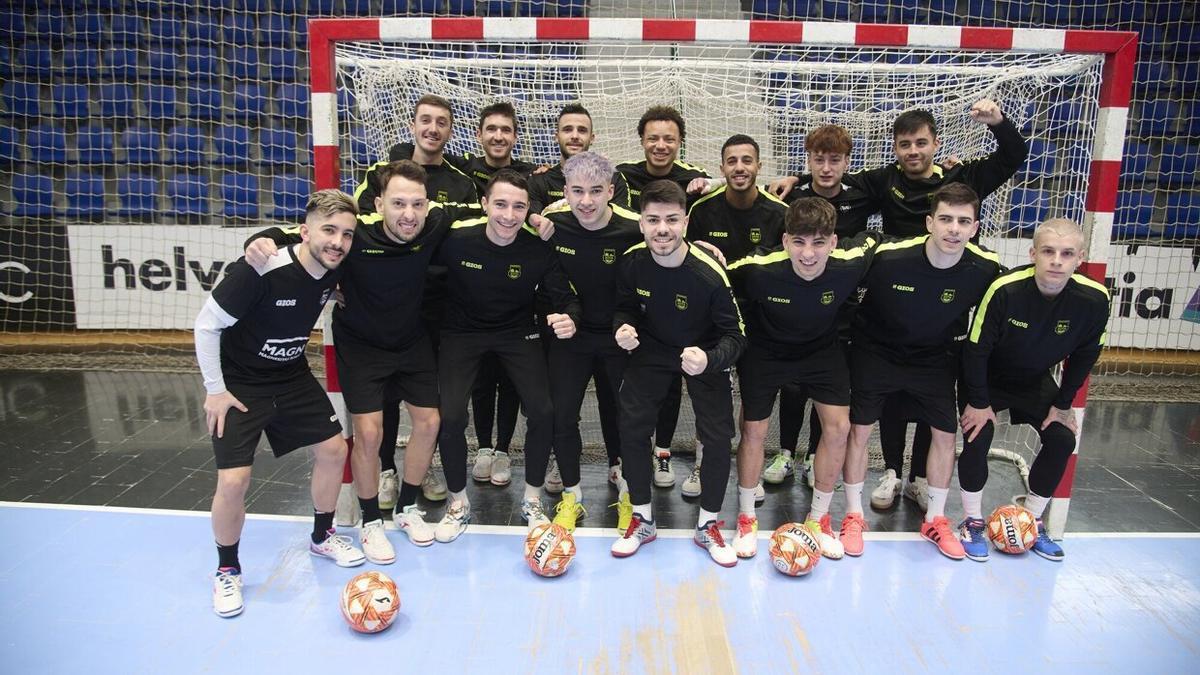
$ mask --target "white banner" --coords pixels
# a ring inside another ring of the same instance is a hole
[[[228,265],[243,254],[243,242],[250,235],[264,227],[227,228],[205,225],[83,225],[71,226],[68,231],[78,329],[191,329],[199,310]]]
[[[1112,244],[1110,248],[1105,283],[1112,297],[1111,315],[1108,331],[1107,346],[1157,349],[1200,350],[1200,272],[1197,268],[1200,257],[1192,247],[1133,246]],[[1006,239],[999,242],[998,250],[1002,263],[1009,267],[1029,263],[1030,240]]]

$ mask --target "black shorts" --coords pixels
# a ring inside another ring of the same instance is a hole
[[[904,364],[896,363],[873,351],[860,347],[852,347],[850,366],[852,390],[850,420],[853,425],[869,425],[877,422],[889,394],[900,393],[905,395],[907,409],[911,410],[914,418],[944,432],[954,433],[959,429],[956,398],[957,360],[948,354],[941,362],[926,364]]]
[[[251,389],[231,385],[228,390],[249,410],[244,413],[233,407],[226,414],[223,437],[211,436],[218,470],[252,465],[256,447],[264,430],[274,455],[279,458],[296,449],[320,443],[342,433],[342,427],[326,393],[313,376],[309,375],[297,380],[294,386],[274,395],[258,395]]]
[[[440,403],[435,355],[429,338],[423,335],[415,343],[401,350],[396,351],[378,348],[362,342],[338,336],[334,341],[339,379],[347,409],[351,414],[364,414],[382,411],[385,401],[404,401],[418,407],[437,408]]]
[[[776,397],[782,387],[793,388],[798,394],[827,405],[850,406],[850,375],[843,348],[837,342],[798,359],[780,358],[751,343],[738,364],[738,370],[743,416],[746,421],[767,420],[771,415]]]
[[[1010,411],[1009,416],[1012,424],[1029,424],[1037,428],[1044,421],[1059,393],[1059,387],[1048,371],[1043,377],[1038,380],[1023,382],[1013,382],[993,381],[989,383],[989,396],[993,412],[999,412],[1006,409]]]

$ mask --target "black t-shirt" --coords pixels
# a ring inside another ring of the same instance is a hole
[[[772,248],[781,244],[787,207],[785,203],[761,187],[757,188],[758,194],[749,209],[739,209],[730,204],[726,196],[727,186],[723,186],[697,200],[690,209],[687,230],[687,239],[691,241],[703,241],[716,246],[729,262],[745,257],[759,247]]]
[[[875,256],[865,282],[866,293],[856,314],[852,340],[854,344],[876,352],[896,363],[939,364],[954,349],[956,341],[966,338],[968,313],[980,300],[1001,269],[998,255],[973,244],[968,244],[959,262],[946,269],[935,268],[929,261],[925,251],[926,236],[881,243],[876,247]]]
[[[555,233],[550,241],[559,257],[560,262],[582,305],[582,312],[579,330],[606,334],[611,331],[616,302],[616,286],[618,262],[626,250],[644,240],[639,228],[638,215],[619,206],[612,206],[613,213],[607,225],[599,230],[588,230],[582,227],[568,207],[562,207],[544,213],[555,224]]]
[[[548,206],[564,198],[565,180],[561,163],[540,174],[530,175],[529,182],[530,213],[541,213]],[[623,175],[618,171],[613,174],[614,193],[611,204],[629,209],[630,205],[629,188]]]
[[[811,175],[801,175],[800,182],[782,200],[790,205],[798,199],[805,197],[817,197],[828,200],[834,207],[837,213],[837,220],[835,231],[839,238],[851,238],[867,230],[870,216],[879,211],[879,206],[869,195],[859,188],[843,183],[838,194],[831,198],[819,194],[813,189]]]
[[[747,334],[750,342],[781,358],[799,358],[834,343],[837,339],[841,313],[845,306],[856,298],[858,287],[867,274],[876,244],[876,238],[865,233],[842,243],[845,247],[832,250],[823,274],[808,282],[796,274],[786,251],[781,246],[764,253],[747,257],[730,264],[728,273],[747,320]]]
[[[478,196],[474,182],[463,172],[452,164],[444,157],[442,163],[437,165],[422,165],[427,174],[426,192],[429,199],[441,203],[455,203],[464,204],[478,202]],[[388,160],[379,162],[369,167],[354,194],[361,213],[371,213],[375,211],[374,199],[379,195],[379,188],[376,184],[376,175],[378,170],[392,161],[403,159],[412,159],[412,151],[413,147],[411,143],[400,143],[390,149]]]
[[[221,332],[220,343],[221,368],[226,383],[265,394],[285,390],[298,378],[312,375],[304,354],[312,330],[341,275],[340,270],[327,271],[320,279],[314,279],[298,260],[294,246],[285,248],[269,260],[262,276],[242,259],[231,264],[226,275],[212,291],[212,298],[221,309],[238,321]]]
[[[635,211],[641,211],[641,193],[648,184],[656,180],[664,179],[675,182],[686,191],[688,185],[694,178],[710,178],[709,174],[702,168],[676,160],[666,176],[654,176],[648,172],[645,159],[638,162],[620,163],[616,168],[625,178],[629,188],[630,208]],[[693,196],[689,195],[689,205],[693,200]]]

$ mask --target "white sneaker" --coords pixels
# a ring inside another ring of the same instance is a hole
[[[444,516],[435,527],[434,535],[436,540],[441,543],[450,543],[460,536],[466,529],[471,517],[469,505],[460,502],[456,502],[449,505]]]
[[[511,461],[507,452],[496,452],[492,460],[490,480],[491,484],[498,486],[505,486],[509,484],[511,480]]]
[[[539,525],[548,524],[552,521],[546,515],[539,499],[535,498],[523,500],[521,506],[522,518],[527,524],[530,532]]]
[[[822,556],[834,560],[841,559],[845,554],[844,546],[837,535],[832,530],[830,514],[825,514],[820,520],[813,520],[810,515],[804,523],[815,535],[821,547]]]
[[[655,540],[657,531],[654,521],[643,521],[640,516],[635,513],[631,518],[630,523],[623,534],[611,546],[612,556],[621,558],[628,557],[636,553],[640,546]]]
[[[421,483],[423,496],[430,501],[444,501],[447,497],[447,486],[440,472],[431,465]]]
[[[381,565],[392,564],[395,560],[395,550],[387,538],[383,521],[379,519],[364,524],[360,529],[360,539],[362,546],[362,550],[369,562]]]
[[[618,464],[610,466],[608,472],[608,482],[615,487],[620,487],[623,478],[620,461],[618,461]]]
[[[790,453],[786,451],[782,450],[775,455],[771,462],[764,471],[763,476],[764,481],[773,485],[780,484],[789,477],[794,474],[794,464]]]
[[[706,549],[713,561],[724,567],[732,567],[736,565],[738,557],[733,548],[727,544],[719,528],[723,521],[710,521],[704,525],[696,529],[694,536],[694,542],[699,546]]]
[[[914,480],[906,483],[904,489],[904,496],[913,501],[920,507],[922,514],[928,510],[928,504],[929,496],[927,479],[923,477],[918,477]]]
[[[563,492],[564,486],[559,468],[556,459],[552,456],[549,461],[544,481],[544,487],[547,492],[553,494],[558,494]]]
[[[887,469],[882,477],[881,477],[877,486],[871,493],[871,508],[878,510],[887,510],[892,508],[896,505],[896,500],[902,488],[902,482],[896,476],[895,470]]]
[[[380,510],[394,510],[398,496],[398,478],[395,470],[390,469],[382,472],[379,477],[379,488],[378,497]]]
[[[755,488],[754,497],[756,506],[761,506],[765,501],[765,489],[762,481],[760,480]]]
[[[365,562],[366,558],[362,551],[353,546],[349,537],[335,534],[334,530],[330,529],[324,542],[318,544],[310,542],[310,554],[331,559],[340,567],[353,567],[361,565]]]
[[[738,515],[737,527],[733,543],[733,548],[738,558],[747,558],[754,557],[757,551],[757,544],[758,522],[755,516],[743,513]]]
[[[654,468],[653,481],[655,486],[660,487],[673,487],[675,482],[675,476],[670,461],[670,454],[665,455],[656,453],[652,460],[652,464]]]
[[[213,610],[219,616],[227,618],[239,615],[243,611],[244,607],[242,592],[242,578],[240,573],[231,569],[219,571],[213,577]]]
[[[409,541],[416,546],[423,547],[431,545],[435,540],[433,528],[423,520],[424,513],[414,504],[394,512],[393,517],[393,523],[397,529],[407,534]]]
[[[361,519],[360,505],[352,483],[343,483],[340,488],[335,510],[335,524],[340,527],[355,527]]]
[[[813,466],[814,456],[815,455],[811,454],[806,456],[803,462],[803,473],[806,481],[810,489],[815,489],[815,474]]]
[[[472,473],[473,479],[478,482],[489,482],[491,478],[494,455],[494,449],[485,447],[479,449],[473,466]]]
[[[698,497],[701,493],[702,487],[700,478],[701,464],[697,462],[688,476],[681,484],[681,491],[683,496],[691,498]]]

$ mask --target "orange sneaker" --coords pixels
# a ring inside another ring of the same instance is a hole
[[[923,538],[937,545],[940,552],[947,557],[956,560],[965,559],[965,552],[961,542],[952,529],[948,520],[945,516],[939,516],[930,521],[922,522],[920,533]]]
[[[868,528],[862,513],[848,513],[842,520],[840,528],[840,538],[845,554],[856,557],[861,556],[864,549],[862,534]]]

